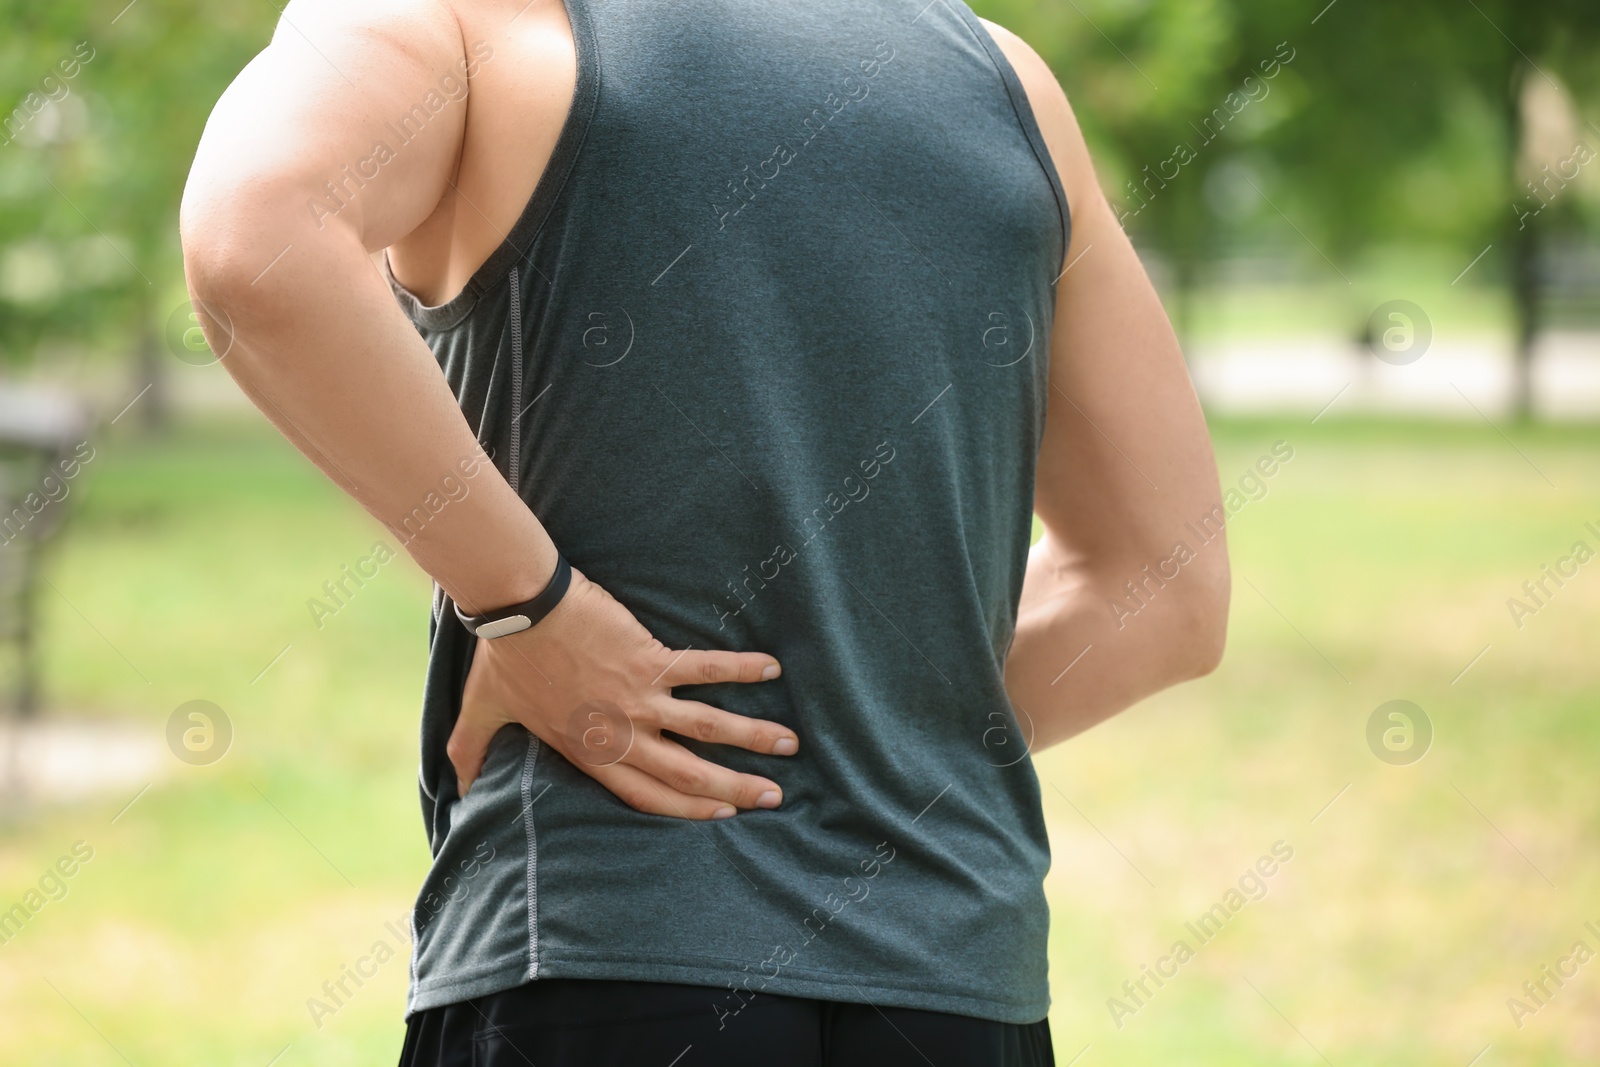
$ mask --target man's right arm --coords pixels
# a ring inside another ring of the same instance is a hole
[[[422,568],[465,610],[476,613],[529,600],[545,586],[555,566],[557,550],[539,521],[485,457],[429,349],[397,304],[369,255],[407,235],[431,215],[455,174],[468,108],[444,108],[335,214],[310,208],[343,168],[369,156],[387,121],[405,112],[450,73],[460,77],[466,48],[452,12],[436,0],[355,0],[319,5],[291,2],[273,40],[223,95],[207,124],[184,195],[181,218],[186,273],[208,337],[224,366],[260,409],[300,450],[395,534]],[[575,569],[571,589],[547,619],[521,634],[479,641],[449,753],[463,793],[479,770],[491,736],[506,723],[520,722],[636,809],[705,819],[727,807],[751,808],[775,783],[700,760],[659,730],[770,752],[792,731],[670,696],[672,685],[759,679],[776,661],[758,653],[694,651],[674,654],[649,635],[630,613]],[[567,713],[594,700],[616,704],[631,718],[637,741],[626,760],[602,767],[582,758],[565,737]],[[478,464],[469,491],[408,532],[404,521],[451,476],[460,477],[462,461]]]
[[[384,139],[383,122],[405,111],[459,64],[463,50],[453,17],[440,4],[411,0],[377,14],[358,5],[290,4],[271,44],[247,66],[217,104],[199,146],[183,200],[181,219],[186,270],[197,307],[219,308],[229,321],[206,326],[223,365],[262,411],[313,461],[391,530],[452,598],[467,608],[493,608],[535,596],[555,566],[555,545],[502,478],[472,478],[473,491],[417,529],[401,525],[463,460],[477,461],[483,453],[429,351],[368,257],[408,233],[430,215],[449,181],[463,131],[465,108],[446,108],[332,216],[310,207],[328,201],[324,187]]]

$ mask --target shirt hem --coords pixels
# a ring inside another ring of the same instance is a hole
[[[776,977],[754,976],[745,996],[762,993],[943,1012],[1018,1025],[1034,1024],[1047,1018],[1051,999],[999,1000],[944,990],[873,975],[857,978],[814,971],[805,973],[781,972]],[[729,961],[708,958],[705,965],[681,961],[672,963],[607,956],[554,956],[542,951],[538,978],[575,978],[664,982],[710,987],[715,996],[729,995]],[[513,988],[530,980],[530,968],[525,958],[490,968],[476,968],[469,972],[423,979],[416,984],[408,1003],[407,1018],[418,1012]],[[709,1009],[721,1001],[707,1001]]]

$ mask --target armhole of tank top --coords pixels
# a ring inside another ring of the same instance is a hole
[[[1056,269],[1063,267],[1071,236],[1071,212],[1064,188],[1020,78],[1008,58],[978,17],[963,0],[949,0],[949,6],[956,11],[988,54],[1001,78],[1020,125],[1052,189],[1061,223],[1061,259]]]
[[[382,257],[383,272],[403,309],[418,328],[441,332],[459,325],[487,292],[508,281],[513,264],[529,254],[533,240],[540,233],[569,178],[589,128],[598,98],[599,56],[584,0],[562,0],[575,44],[576,77],[572,99],[552,153],[525,206],[506,237],[472,275],[460,293],[439,305],[425,305],[393,276],[386,249]]]

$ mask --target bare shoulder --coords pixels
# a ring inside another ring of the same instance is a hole
[[[446,0],[290,0],[283,8],[272,40],[273,46],[286,42],[299,46],[323,33],[363,38],[422,58],[432,53],[450,50],[460,39],[454,10]]]
[[[236,159],[263,163],[275,155],[285,164],[304,159],[325,142],[367,132],[373,110],[451,66],[462,51],[460,31],[451,9],[443,0],[289,0],[266,47],[241,71],[219,100],[201,145],[202,152],[224,148]]]
[[[1032,96],[1035,87],[1054,86],[1059,92],[1059,86],[1047,64],[1025,40],[1002,25],[980,16],[979,19],[1010,61]]]
[[[1025,91],[1070,203],[1074,210],[1099,189],[1078,122],[1064,90],[1046,61],[1024,39],[998,23],[979,18],[1012,66]]]

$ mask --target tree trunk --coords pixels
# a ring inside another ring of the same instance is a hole
[[[1175,206],[1172,219],[1171,262],[1173,295],[1171,321],[1186,362],[1192,361],[1191,347],[1195,329],[1194,317],[1195,295],[1201,274],[1202,237],[1205,227],[1202,212],[1206,210],[1198,192],[1207,172],[1200,171],[1187,176],[1189,180],[1175,192]]]
[[[162,343],[162,338],[151,324],[150,314],[145,313],[136,343],[133,388],[135,393],[146,390],[137,402],[137,423],[146,433],[155,434],[166,429],[170,421],[170,401],[167,376],[168,366]]]
[[[1513,318],[1513,372],[1510,411],[1517,422],[1531,421],[1533,415],[1532,376],[1533,345],[1539,328],[1540,290],[1539,255],[1542,243],[1537,222],[1531,222],[1526,227],[1513,233],[1511,252],[1511,279]]]
[[[1513,338],[1510,412],[1517,422],[1527,422],[1533,417],[1532,376],[1533,344],[1539,329],[1540,285],[1539,261],[1542,242],[1539,220],[1537,215],[1516,219],[1515,225],[1508,225],[1507,238]],[[1518,57],[1512,57],[1504,112],[1509,153],[1507,172],[1509,178],[1511,213],[1516,216],[1515,206],[1527,197],[1519,181],[1525,136],[1522,106],[1523,89],[1530,72],[1526,63]]]

